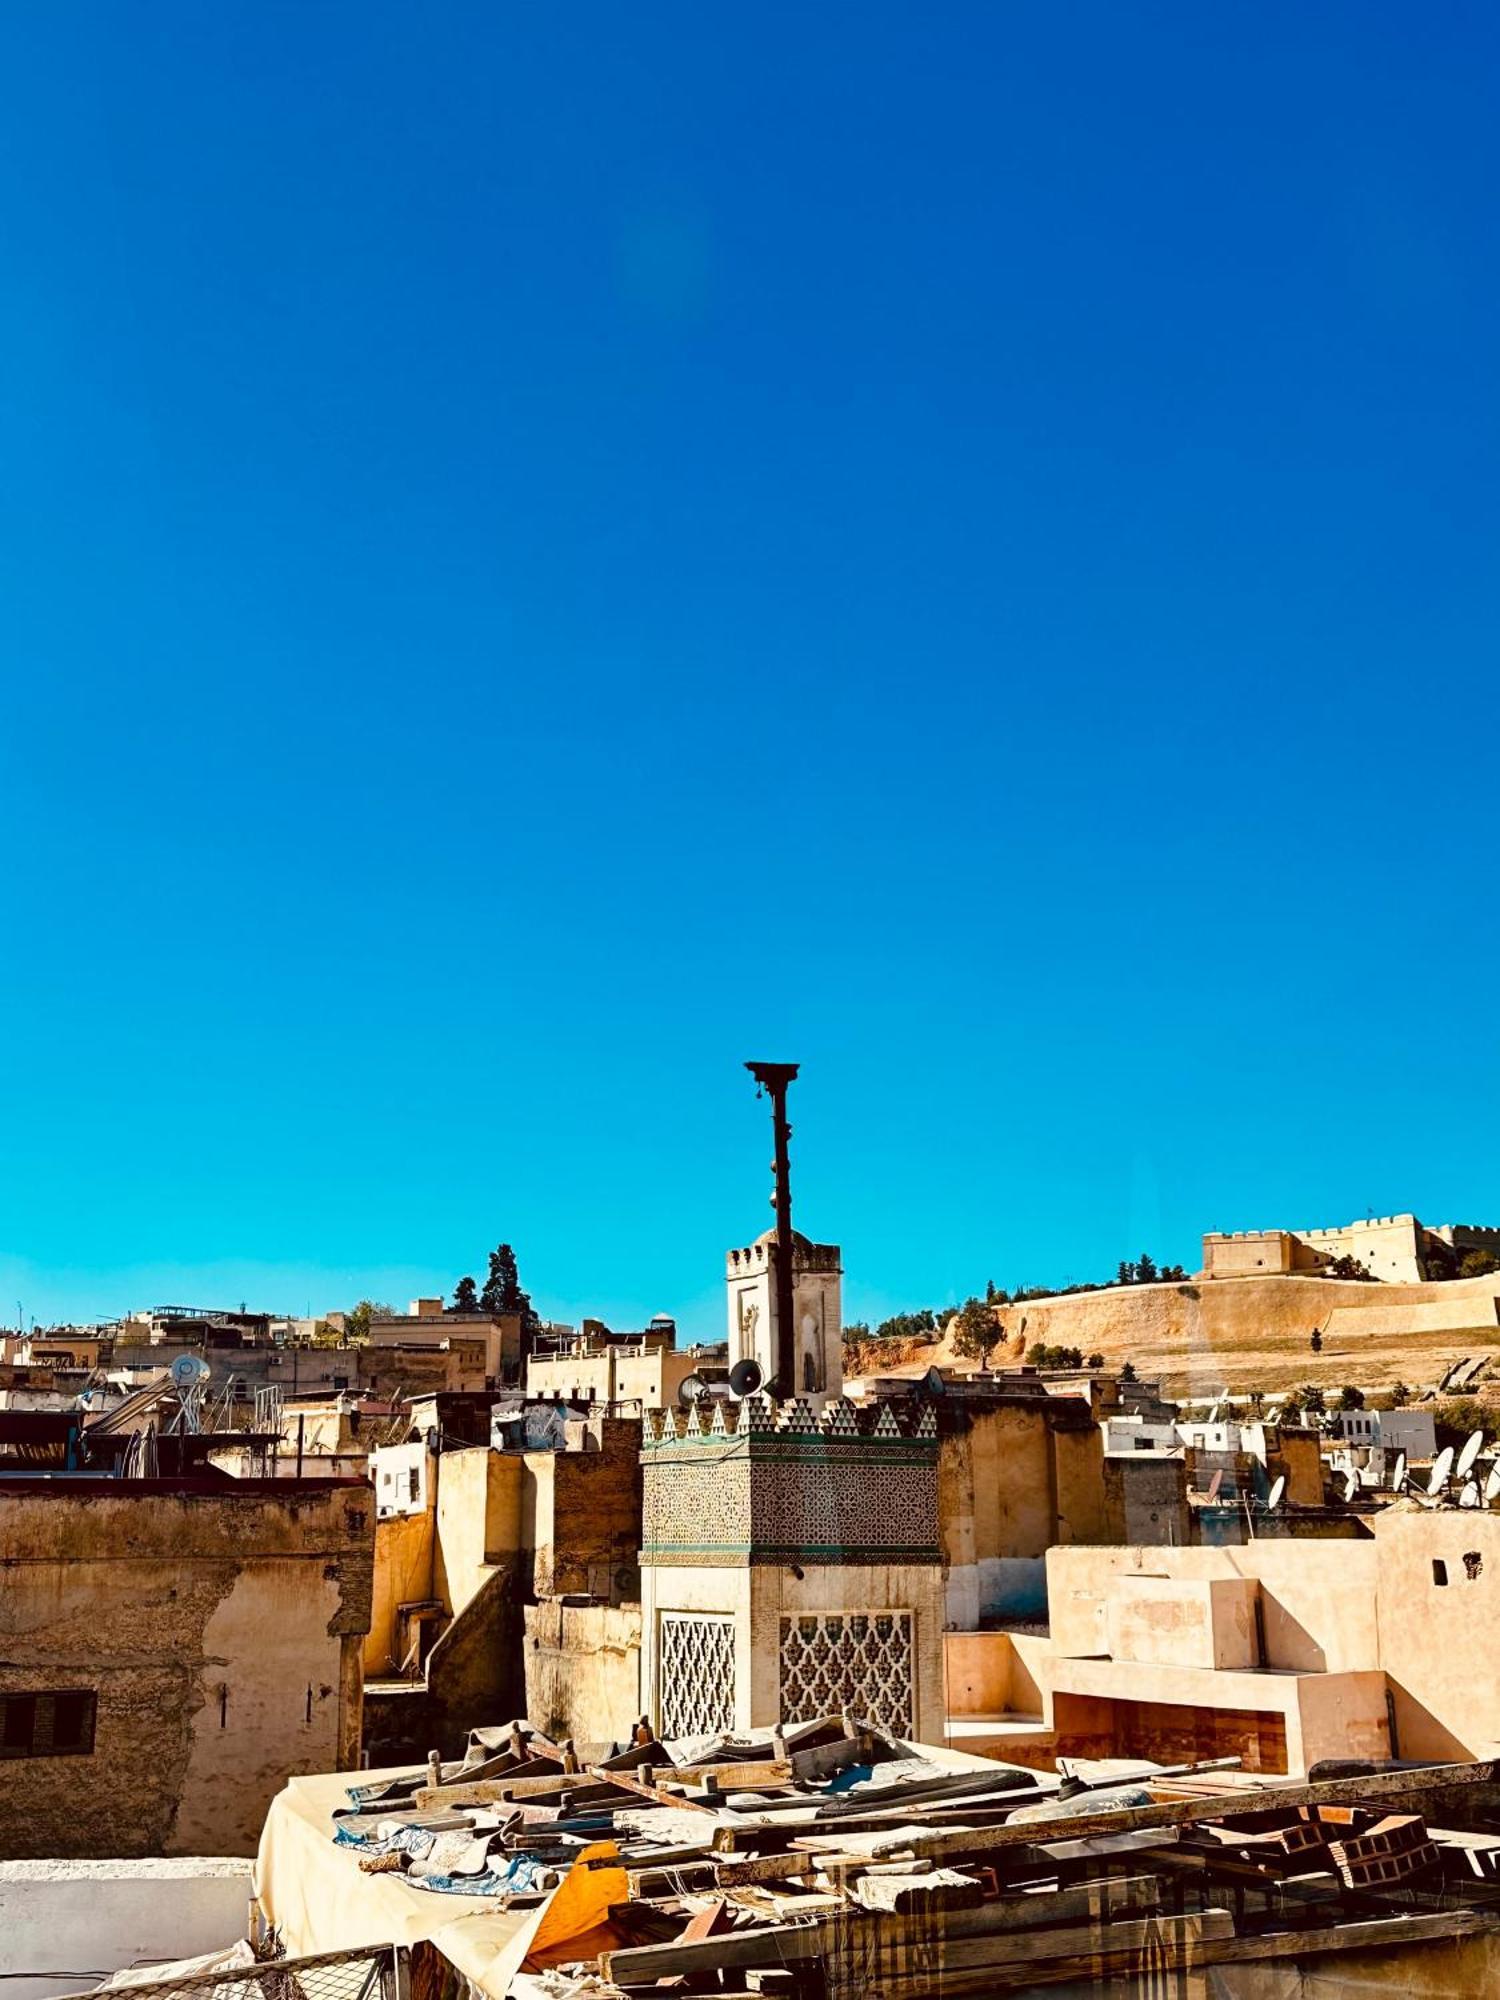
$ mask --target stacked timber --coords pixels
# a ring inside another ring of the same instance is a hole
[[[1395,1770],[1312,1785],[1248,1788],[1240,1773],[1159,1770],[1101,1787],[904,1744],[847,1715],[742,1737],[662,1744],[642,1724],[633,1743],[601,1755],[549,1742],[519,1724],[472,1749],[469,1764],[413,1778],[401,1799],[351,1797],[351,1821],[337,1837],[355,1846],[372,1816],[385,1854],[440,1841],[449,1892],[455,1862],[507,1902],[538,1905],[534,1943],[518,1954],[510,1991],[533,2000],[589,1996],[784,1994],[795,2000],[904,2000],[1146,1976],[1251,1961],[1317,1961],[1352,1951],[1417,1952],[1500,1934],[1500,1778],[1493,1764]],[[590,1911],[582,1930],[546,1916],[553,1905]]]

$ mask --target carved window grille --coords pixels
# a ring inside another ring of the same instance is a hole
[[[732,1729],[734,1723],[735,1689],[734,1620],[729,1615],[662,1613],[660,1624],[659,1672],[660,1733],[665,1737],[708,1735]]]
[[[912,1618],[910,1611],[876,1611],[784,1617],[781,1622],[780,1659],[781,1719],[785,1722],[809,1721],[846,1711],[909,1739],[914,1731],[914,1672]]]

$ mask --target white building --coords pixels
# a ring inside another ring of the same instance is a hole
[[[1346,1444],[1367,1446],[1388,1451],[1404,1451],[1409,1459],[1426,1460],[1434,1456],[1436,1449],[1434,1418],[1430,1409],[1414,1406],[1388,1410],[1342,1410],[1336,1413],[1337,1435]]]
[[[783,1395],[837,1396],[842,1388],[841,1259],[838,1245],[816,1244],[793,1231],[793,1295],[796,1324],[797,1380],[779,1387]],[[751,1245],[727,1252],[728,1340],[730,1366],[747,1357],[756,1360],[768,1385],[776,1377],[775,1231],[769,1229]]]

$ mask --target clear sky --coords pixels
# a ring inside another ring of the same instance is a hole
[[[798,1223],[844,1245],[850,1317],[1002,1284],[1102,1275],[1139,1250],[1192,1264],[1203,1228],[1323,1224],[1392,1210],[1499,1223],[1496,889],[1500,25],[1485,5],[439,6],[217,4],[19,5],[0,19],[0,632],[0,1319],[103,1314],[164,1298],[315,1309],[449,1286],[504,1235],[544,1311],[719,1325],[723,1249],[766,1226],[770,1127],[742,1059],[800,1059],[793,1150]]]

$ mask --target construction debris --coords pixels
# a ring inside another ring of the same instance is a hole
[[[667,1981],[680,1994],[782,1992],[794,2000],[916,2000],[1241,1962],[1315,1959],[1350,1950],[1420,1951],[1500,1937],[1500,1832],[1500,1772],[1494,1764],[1393,1769],[1316,1784],[1267,1786],[1217,1764],[1086,1781],[927,1750],[845,1715],[740,1737],[658,1743],[643,1724],[625,1750],[558,1743],[523,1725],[475,1733],[464,1762],[352,1789],[334,1836],[366,1867],[401,1869],[411,1887],[537,1910],[508,1967],[509,1990],[532,2000],[629,1996]]]

